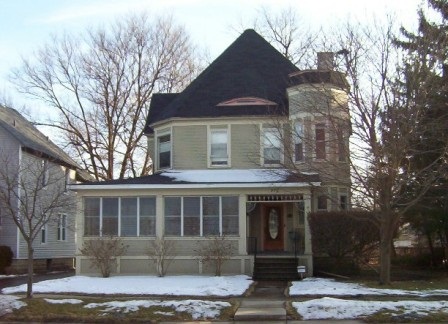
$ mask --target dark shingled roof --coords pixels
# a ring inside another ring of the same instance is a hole
[[[0,106],[0,127],[2,127],[14,137],[22,146],[26,150],[32,153],[38,152],[48,158],[51,158],[61,163],[72,167],[78,169],[76,162],[71,159],[66,153],[51,141],[19,113],[15,110],[11,108]]]
[[[152,133],[151,125],[157,122],[176,117],[185,118],[219,117],[266,115],[277,115],[287,113],[288,105],[287,106],[286,88],[290,85],[288,75],[300,70],[288,60],[263,38],[253,30],[249,29],[244,32],[213,62],[180,94],[155,94],[152,99],[145,132]],[[243,97],[253,97],[265,99],[273,102],[277,105],[216,106],[227,100]]]

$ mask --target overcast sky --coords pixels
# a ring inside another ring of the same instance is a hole
[[[416,23],[416,11],[422,0],[226,0],[64,0],[0,0],[0,93],[12,97],[14,105],[23,105],[22,99],[6,79],[12,67],[18,67],[21,55],[27,57],[38,47],[48,41],[52,33],[73,32],[81,31],[87,27],[105,23],[127,13],[145,11],[153,15],[172,14],[176,22],[184,25],[191,36],[193,41],[209,51],[211,60],[220,54],[238,35],[231,27],[239,26],[241,21],[248,26],[262,7],[275,12],[287,7],[294,7],[305,25],[314,27],[331,24],[343,20],[356,18],[361,19],[375,15],[382,17],[387,13],[394,13],[399,21],[408,26]]]

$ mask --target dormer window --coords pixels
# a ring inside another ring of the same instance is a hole
[[[158,157],[158,169],[163,169],[170,168],[171,166],[171,134],[166,134],[161,136],[160,135],[157,139]]]
[[[210,129],[209,136],[209,163],[211,167],[228,166],[229,164],[229,132],[227,127],[225,128],[214,128]]]

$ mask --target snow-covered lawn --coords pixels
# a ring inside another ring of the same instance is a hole
[[[26,306],[26,303],[23,302],[19,300],[21,298],[16,296],[0,295],[0,316],[2,316],[13,311],[15,309],[19,309],[22,307]]]
[[[238,296],[243,294],[249,287],[252,282],[249,276],[240,275],[236,276],[224,276],[220,277],[210,276],[168,276],[164,277],[146,276],[116,276],[108,278],[104,278],[80,276],[76,276],[59,279],[42,281],[34,284],[32,289],[36,293],[69,293],[92,294],[112,294],[135,295],[156,295],[179,296]],[[4,288],[1,293],[7,294],[22,293],[26,292],[26,285],[21,285],[16,287]]]
[[[386,301],[346,300],[329,297],[324,297],[302,302],[293,302],[292,305],[304,320],[331,319],[354,319],[368,316],[380,311],[387,311],[402,318],[408,316],[424,316],[436,312],[443,312],[448,314],[448,301],[415,301],[411,300],[401,301]],[[369,288],[359,284],[353,283],[339,282],[332,279],[312,278],[307,278],[301,281],[294,282],[290,288],[290,296],[305,296],[309,295],[320,296],[354,296],[359,295],[370,296],[400,296],[423,297],[439,295],[448,295],[448,290],[432,290],[420,291],[389,289],[381,289]]]
[[[343,296],[366,295],[402,295],[424,297],[438,295],[448,295],[448,290],[444,289],[419,291],[392,289],[381,289],[369,288],[360,284],[334,281],[334,279],[314,278],[305,278],[305,280],[293,282],[288,293],[292,296],[304,296],[308,295],[317,296],[338,296],[345,295]]]

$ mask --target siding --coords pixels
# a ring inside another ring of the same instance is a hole
[[[19,142],[7,132],[4,128],[0,126],[0,167],[5,168],[7,163],[8,164],[16,166],[19,162],[20,146]],[[11,218],[6,215],[2,214],[0,208],[0,217],[2,217],[2,225],[0,228],[0,245],[5,245],[10,247],[14,254],[15,258],[17,254],[17,228],[15,224]]]
[[[192,125],[190,126],[177,126],[173,127],[173,153],[173,169],[207,169],[207,127],[200,125]]]
[[[231,160],[232,168],[237,169],[257,168],[260,167],[260,141],[259,124],[233,124],[231,127]]]

